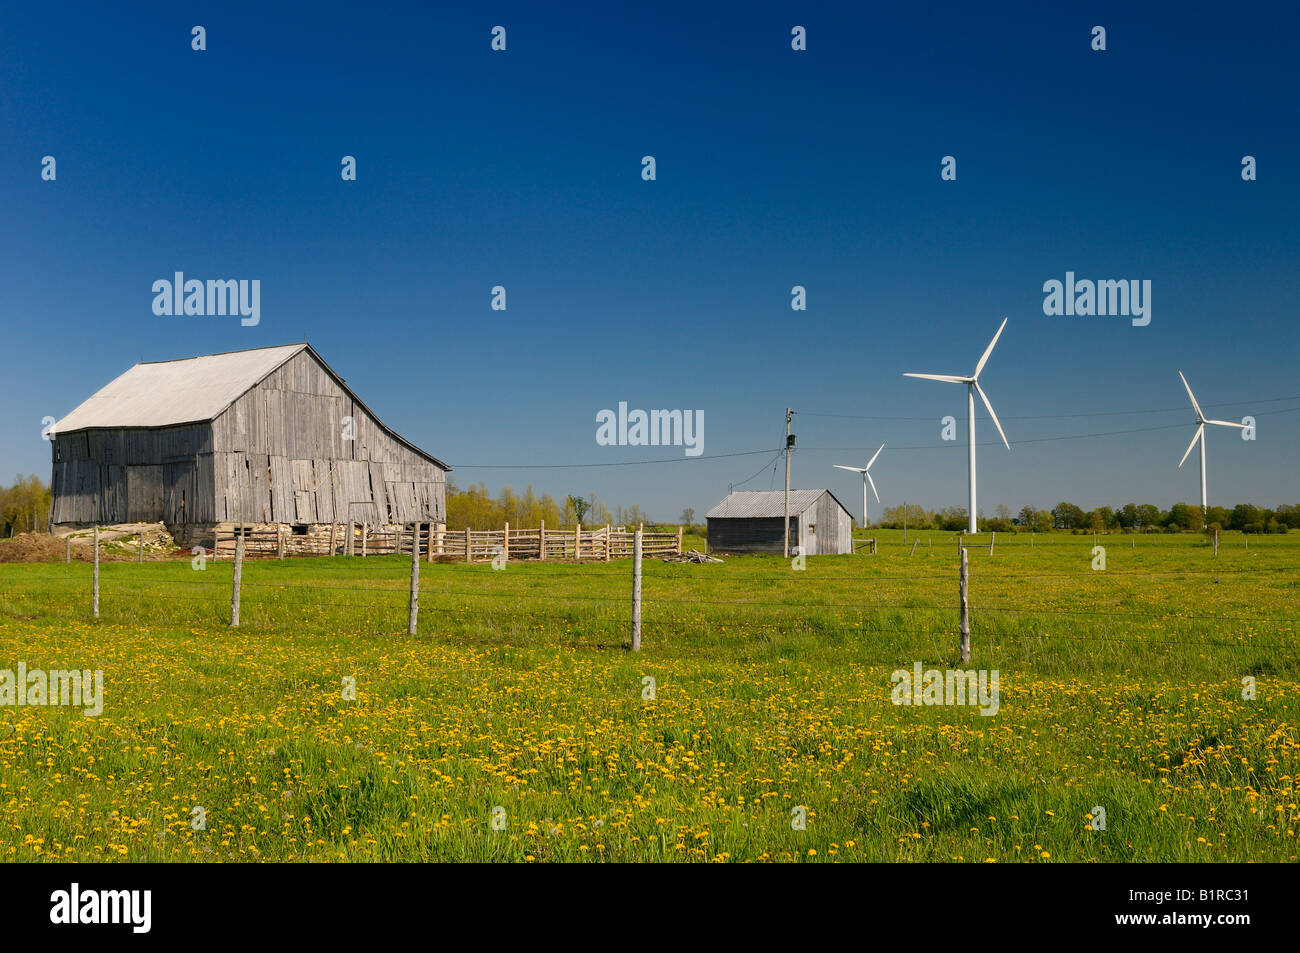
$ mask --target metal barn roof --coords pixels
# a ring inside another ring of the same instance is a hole
[[[53,426],[56,433],[99,428],[155,428],[208,421],[218,416],[238,398],[286,361],[309,346],[304,343],[216,354],[169,361],[136,364],[93,395]]]
[[[785,495],[782,491],[734,491],[706,513],[706,518],[782,518],[785,514]],[[790,511],[792,515],[800,513],[814,505],[821,495],[830,492],[825,489],[792,490],[790,492]]]

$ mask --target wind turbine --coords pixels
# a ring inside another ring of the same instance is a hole
[[[1245,425],[1234,422],[1204,418],[1202,411],[1181,371],[1178,371],[1196,414],[1198,427],[1192,441],[1179,464],[1180,469],[1199,440],[1200,443],[1201,506],[1203,513],[1207,508],[1205,424],[1207,424],[1247,429]]]
[[[968,533],[977,534],[976,479],[975,396],[978,392],[1007,449],[1011,449],[989,400],[979,384],[978,379],[1007,322],[1005,317],[999,329],[979,360],[972,376],[965,376],[906,373],[903,376],[965,384],[968,388],[968,438],[969,460],[969,518]]]
[[[844,465],[833,465],[838,468],[861,473],[863,478],[863,509],[862,526],[867,527],[867,485],[870,481],[872,491],[879,503],[880,499],[877,490],[869,472],[870,468],[883,450],[883,443],[865,466],[861,468]]]

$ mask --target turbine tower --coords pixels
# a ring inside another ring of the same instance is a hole
[[[1007,322],[1005,317],[999,329],[979,360],[972,375],[968,377],[964,376],[905,373],[904,376],[948,382],[966,384],[968,389],[968,439],[969,461],[969,486],[968,533],[977,534],[975,404],[975,394],[978,393],[1008,450],[1010,446],[989,400],[977,381]]]
[[[879,503],[880,499],[874,483],[869,472],[870,468],[883,450],[883,443],[865,466],[860,468],[846,465],[833,465],[838,468],[861,473],[863,478],[863,513],[861,525],[865,528],[867,524],[867,485],[870,481],[872,491]]]
[[[1206,459],[1205,426],[1207,424],[1247,429],[1245,425],[1233,422],[1205,418],[1201,409],[1188,384],[1184,375],[1179,370],[1179,375],[1186,389],[1195,412],[1198,426],[1192,441],[1179,464],[1180,469],[1199,440],[1200,443],[1200,462],[1201,506],[1203,514],[1207,509]]]

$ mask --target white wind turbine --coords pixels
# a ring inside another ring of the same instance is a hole
[[[867,527],[867,485],[870,481],[872,491],[879,503],[880,499],[873,480],[869,472],[870,468],[883,450],[884,443],[880,447],[864,467],[860,468],[846,465],[833,465],[838,468],[861,473],[863,478],[863,509],[862,526]]]
[[[978,383],[978,379],[1007,322],[1006,316],[994,337],[976,365],[973,375],[967,377],[963,376],[905,373],[904,376],[949,382],[966,384],[968,388],[968,439],[969,461],[969,487],[968,532],[974,535],[977,531],[975,411],[974,395],[978,393],[1006,446],[1010,449],[1009,443],[989,400]]]
[[[1202,411],[1181,371],[1178,371],[1196,414],[1198,427],[1192,441],[1179,464],[1180,469],[1199,440],[1200,443],[1200,462],[1201,506],[1203,513],[1207,508],[1206,463],[1205,425],[1207,424],[1247,429],[1244,424],[1227,421],[1204,418]]]

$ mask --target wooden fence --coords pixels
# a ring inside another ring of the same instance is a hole
[[[425,524],[418,530],[418,554],[430,560],[481,562],[498,558],[573,561],[606,561],[632,557],[636,529],[607,526],[594,530],[576,526],[571,529],[546,529],[544,522],[539,528],[520,529],[507,526],[500,530],[449,530]],[[243,533],[245,558],[283,558],[291,556],[388,555],[412,552],[412,526],[373,527],[366,524],[325,524],[309,527],[306,534],[294,533],[291,528],[272,524],[236,526],[232,525],[217,527],[213,559],[233,559],[238,534]],[[642,532],[644,557],[681,554],[682,528],[674,532]]]

